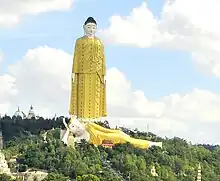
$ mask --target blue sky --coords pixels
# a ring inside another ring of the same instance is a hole
[[[73,9],[67,12],[60,12],[46,13],[35,16],[30,16],[24,17],[19,25],[10,29],[1,29],[0,32],[1,33],[0,38],[1,39],[0,46],[6,55],[4,64],[1,65],[0,71],[4,71],[8,64],[10,64],[22,58],[28,49],[37,47],[43,45],[48,45],[55,48],[60,48],[67,52],[72,54],[74,41],[83,34],[82,25],[86,18],[89,16],[95,17],[100,28],[104,28],[108,26],[110,16],[115,15],[127,16],[133,8],[138,6],[143,2],[139,0],[135,1],[120,0],[117,4],[107,1],[83,0],[78,2],[74,5]],[[190,91],[195,87],[205,89],[209,88],[214,91],[220,91],[219,85],[219,80],[212,77],[201,74],[192,63],[190,54],[182,52],[167,50],[163,50],[155,48],[142,49],[135,47],[124,47],[120,46],[106,45],[105,47],[108,67],[116,67],[125,74],[135,88],[144,90],[149,98],[156,99],[162,96],[177,92],[184,93]],[[163,3],[163,0],[148,0],[148,6],[152,11],[155,16],[159,18]]]

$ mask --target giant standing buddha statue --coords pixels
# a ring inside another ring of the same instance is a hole
[[[75,48],[73,61],[72,74],[72,84],[69,113],[73,117],[79,120],[96,120],[107,116],[106,109],[106,82],[105,78],[106,74],[106,68],[104,51],[104,47],[100,39],[95,36],[97,28],[97,22],[90,16],[85,22],[83,27],[85,35],[82,37],[77,39],[75,44]]]

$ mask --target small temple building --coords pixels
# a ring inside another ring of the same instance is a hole
[[[19,109],[21,108],[19,106],[17,110],[14,114],[14,116],[17,117],[21,117],[23,120],[26,116],[25,113]]]
[[[36,118],[36,117],[32,104],[31,106],[28,113],[27,118],[28,119]]]
[[[18,106],[18,108],[16,112],[14,113],[13,117],[17,117],[15,118],[19,117],[23,119],[32,119],[33,118],[38,119],[38,116],[36,116],[33,106],[31,105],[29,110],[27,114],[26,115],[23,111],[22,112]]]

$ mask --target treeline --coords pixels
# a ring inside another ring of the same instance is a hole
[[[5,116],[0,119],[0,128],[2,132],[4,139],[5,143],[6,142],[14,137],[19,137],[23,135],[30,134],[39,135],[42,131],[46,131],[51,129],[54,128],[63,128],[64,126],[62,122],[64,117],[60,117],[55,119],[45,119],[42,117],[41,117],[38,119],[33,118],[31,119],[22,119],[21,117],[17,117],[13,116],[14,117],[6,116]],[[69,119],[67,118],[65,118],[68,123]]]

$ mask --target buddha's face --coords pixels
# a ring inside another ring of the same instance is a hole
[[[81,135],[86,131],[84,127],[80,122],[76,121],[74,122],[72,122],[69,126],[70,132],[71,132],[77,136],[80,136]]]
[[[88,24],[84,25],[84,31],[87,36],[91,36],[90,37],[95,35],[97,28],[96,24],[94,23],[86,23]]]

